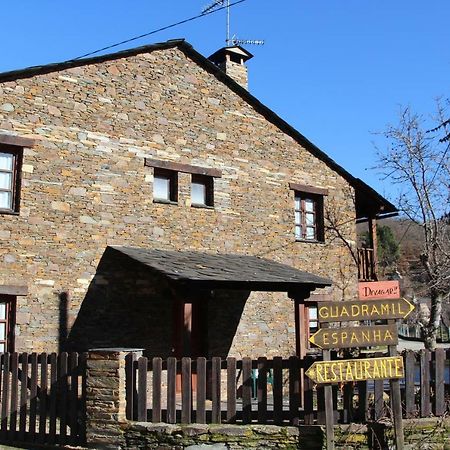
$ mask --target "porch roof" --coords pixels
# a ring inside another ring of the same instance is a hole
[[[281,291],[312,290],[332,285],[330,280],[274,261],[258,257],[238,254],[213,254],[190,251],[173,251],[117,246],[109,246],[113,250],[119,252],[157,272],[170,280],[200,288],[218,289],[219,288],[256,290],[263,291]]]

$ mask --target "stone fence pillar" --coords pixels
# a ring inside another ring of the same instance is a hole
[[[90,448],[101,449],[119,449],[124,447],[123,426],[126,422],[126,383],[125,360],[126,355],[132,352],[138,357],[142,355],[142,349],[126,349],[113,348],[109,349],[93,349],[88,352],[86,380],[86,433],[87,443]]]

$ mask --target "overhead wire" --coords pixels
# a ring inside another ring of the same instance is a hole
[[[236,0],[236,1],[209,11],[204,12],[195,16],[180,21],[151,31],[122,41],[114,44],[109,45],[94,51],[83,54],[74,58],[68,61],[73,61],[88,57],[96,54],[128,43],[169,29],[209,15],[244,2],[248,0]]]

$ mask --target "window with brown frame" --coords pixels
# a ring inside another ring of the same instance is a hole
[[[191,202],[192,206],[214,207],[214,181],[213,177],[204,175],[192,174],[191,185]]]
[[[14,352],[14,333],[16,306],[16,297],[9,295],[0,295],[0,353],[7,352]]]
[[[295,191],[295,237],[297,240],[318,242],[324,242],[323,202],[323,195],[306,192],[301,192]]]
[[[22,161],[22,148],[8,145],[0,145],[0,213],[19,213],[20,197],[20,177]]]
[[[153,199],[155,202],[172,203],[177,203],[178,199],[178,172],[166,169],[156,168],[155,166],[154,170],[153,193]]]

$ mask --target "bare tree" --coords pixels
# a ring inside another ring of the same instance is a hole
[[[434,349],[436,345],[436,337],[440,322],[443,302],[448,301],[450,296],[450,226],[449,215],[450,185],[449,142],[443,140],[434,132],[428,132],[423,118],[405,108],[401,113],[398,125],[390,126],[382,133],[388,141],[388,148],[384,151],[378,150],[379,163],[378,167],[391,182],[399,187],[398,205],[402,213],[412,221],[420,225],[423,236],[423,244],[419,256],[424,292],[418,293],[429,297],[431,301],[430,313],[428,317],[422,319],[422,332],[426,348]],[[444,112],[438,105],[438,124],[444,123],[441,119]]]

